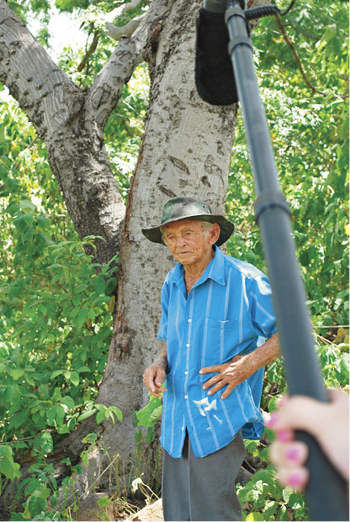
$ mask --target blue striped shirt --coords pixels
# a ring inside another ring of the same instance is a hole
[[[184,267],[179,263],[167,275],[161,293],[162,314],[158,337],[167,342],[168,370],[165,386],[168,390],[164,393],[161,435],[161,444],[172,457],[180,459],[187,428],[195,457],[203,457],[224,447],[232,441],[240,429],[244,438],[259,438],[263,430],[263,420],[259,409],[264,369],[260,369],[234,389],[226,399],[221,399],[222,389],[210,397],[207,390],[202,390],[202,385],[215,374],[199,375],[200,368],[227,363],[236,355],[253,351],[276,332],[270,285],[266,276],[254,266],[223,254],[216,246],[215,256],[187,296],[184,278]]]

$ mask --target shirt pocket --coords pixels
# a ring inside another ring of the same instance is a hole
[[[210,365],[217,364],[221,364],[227,362],[239,352],[240,338],[243,334],[240,330],[240,319],[222,320],[208,318],[206,319],[207,329],[207,349],[206,358]]]

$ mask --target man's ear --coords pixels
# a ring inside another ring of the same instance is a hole
[[[210,238],[210,242],[213,246],[215,244],[219,237],[221,232],[220,227],[218,224],[219,223],[213,223],[213,226],[211,230]]]

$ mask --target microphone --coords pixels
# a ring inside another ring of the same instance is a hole
[[[199,16],[196,22],[197,37],[196,44],[195,79],[197,91],[202,100],[212,105],[217,105],[221,106],[228,105],[238,102],[238,96],[235,83],[232,63],[228,51],[229,35],[225,20],[226,0],[205,0],[203,6],[199,11]],[[245,5],[245,1],[240,1],[244,9]]]

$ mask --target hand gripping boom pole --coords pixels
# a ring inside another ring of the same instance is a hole
[[[238,95],[242,110],[252,166],[257,197],[255,204],[256,218],[260,227],[272,290],[281,347],[290,395],[305,395],[324,402],[328,400],[315,350],[310,319],[306,304],[306,295],[297,263],[294,244],[291,231],[289,206],[279,187],[271,143],[252,59],[252,46],[247,30],[245,15],[240,0],[229,0],[226,10],[225,17],[230,39],[229,50],[232,62]],[[334,468],[321,450],[315,438],[305,432],[298,432],[298,439],[306,442],[309,448],[308,466],[310,473],[310,477],[306,492],[306,501],[313,520],[349,520],[347,484]]]

